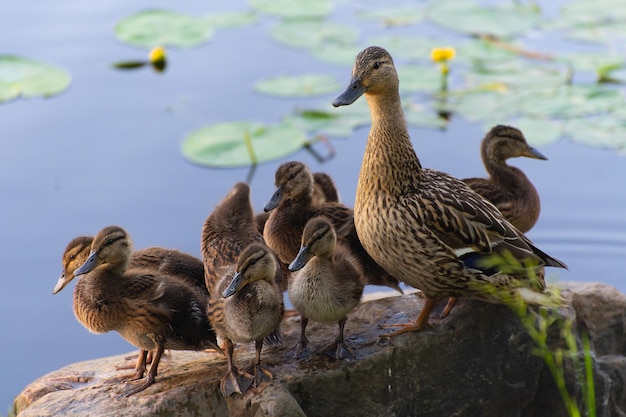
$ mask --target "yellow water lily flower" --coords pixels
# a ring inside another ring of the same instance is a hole
[[[166,59],[166,52],[164,47],[159,46],[152,49],[149,54],[149,59],[152,64],[163,63]]]
[[[453,47],[446,47],[444,48],[433,48],[431,52],[431,59],[435,62],[446,62],[453,59],[457,53]]]

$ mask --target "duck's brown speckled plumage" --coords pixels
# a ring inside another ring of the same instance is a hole
[[[124,395],[131,395],[146,389],[155,379],[160,359],[165,349],[189,350],[201,350],[212,348],[220,351],[213,329],[205,314],[206,298],[200,291],[175,277],[145,269],[128,269],[132,250],[132,242],[125,230],[117,226],[108,226],[98,233],[93,240],[90,254],[84,264],[77,268],[74,272],[79,278],[74,290],[74,312],[79,321],[90,331],[98,333],[116,331],[130,343],[142,349],[137,368],[137,377],[143,376],[147,351],[155,351],[147,377],[143,382],[125,391]]]
[[[244,183],[238,183],[207,218],[203,224],[201,246],[205,270],[206,285],[211,295],[207,314],[210,320],[215,323],[215,328],[219,336],[225,340],[229,366],[228,374],[222,379],[221,387],[223,395],[228,396],[234,393],[244,393],[253,384],[257,385],[272,376],[260,366],[260,355],[264,338],[269,337],[279,338],[278,327],[284,311],[281,295],[275,283],[282,281],[281,272],[276,255],[266,246],[254,223],[249,186]],[[255,341],[257,350],[257,359],[252,376],[238,370],[232,360],[234,347],[233,343]],[[235,283],[237,279],[242,280],[246,283],[233,294],[223,299],[227,285]]]
[[[340,203],[331,202],[316,205],[313,201],[313,176],[307,166],[301,162],[291,161],[283,164],[277,169],[275,177],[276,191],[266,206],[265,210],[270,210],[270,215],[265,227],[263,235],[269,247],[274,250],[283,264],[287,265],[296,257],[301,241],[302,233],[308,220],[314,217],[322,216],[328,219],[336,231],[340,239],[345,240],[356,258],[360,262],[366,282],[373,285],[386,285],[401,292],[397,280],[378,265],[367,253],[359,241],[354,227],[353,210]]]
[[[357,307],[363,292],[364,283],[361,269],[358,261],[344,242],[338,241],[334,228],[324,217],[315,217],[308,221],[303,232],[301,246],[297,256],[289,267],[292,272],[288,291],[291,302],[301,315],[301,333],[299,342],[293,350],[295,358],[300,358],[309,354],[312,350],[308,343],[305,331],[309,319],[322,322],[337,321],[339,325],[339,334],[335,342],[324,349],[324,353],[336,359],[355,356],[344,340],[344,327],[346,320],[346,315]]]
[[[516,291],[515,287],[534,287],[538,295],[543,288],[543,282],[533,283],[525,276],[513,276],[502,273],[488,274],[475,267],[467,267],[468,262],[475,266],[478,259],[494,253],[510,252],[517,259],[534,261],[541,265],[565,267],[563,263],[540,251],[523,234],[513,227],[495,207],[461,181],[447,174],[422,167],[412,145],[406,125],[398,89],[399,81],[391,56],[381,47],[370,47],[358,54],[353,70],[351,83],[347,90],[333,102],[335,106],[351,104],[364,93],[371,111],[372,123],[358,181],[354,214],[356,229],[360,239],[368,253],[393,276],[413,287],[421,289],[430,300],[448,297],[470,298],[496,302],[502,300],[491,291],[486,291],[480,283],[489,283],[505,291]],[[421,314],[420,320],[411,331],[426,324]],[[466,251],[466,263],[458,256]]]
[[[481,157],[486,170],[490,176],[489,178],[469,178],[462,180],[475,191],[495,205],[511,224],[524,233],[530,230],[536,222],[540,213],[540,199],[536,189],[521,169],[508,165],[505,161],[510,158],[523,156],[536,159],[548,159],[535,149],[529,146],[524,136],[520,130],[511,126],[497,125],[488,132],[481,144]]]

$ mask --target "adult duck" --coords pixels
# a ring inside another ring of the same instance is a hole
[[[86,261],[73,272],[79,277],[74,293],[74,312],[79,321],[89,330],[96,333],[116,331],[130,343],[142,350],[138,362],[136,379],[142,378],[145,368],[147,352],[154,351],[149,371],[143,381],[125,390],[124,395],[129,396],[144,390],[155,381],[160,360],[165,349],[182,350],[201,350],[212,348],[222,352],[217,342],[215,333],[206,315],[206,296],[189,284],[169,275],[144,269],[128,269],[132,251],[132,240],[125,230],[117,226],[110,226],[101,230],[93,240],[90,253]]]
[[[489,131],[481,143],[481,159],[490,178],[469,178],[462,180],[474,190],[497,207],[507,220],[523,233],[528,231],[535,225],[540,213],[540,198],[534,186],[521,169],[508,165],[505,160],[515,157],[526,157],[543,160],[548,160],[543,154],[528,144],[522,132],[514,126],[497,125]]]
[[[301,245],[298,254],[289,266],[292,276],[289,282],[288,294],[293,305],[301,313],[301,333],[298,343],[291,351],[293,357],[298,359],[309,355],[313,350],[306,336],[306,329],[309,319],[321,322],[338,322],[339,334],[335,341],[322,351],[327,355],[336,359],[355,357],[352,348],[345,342],[344,331],[347,315],[358,306],[363,292],[362,272],[358,261],[344,242],[338,242],[336,233],[330,222],[321,216],[308,220],[303,232]]]
[[[396,278],[422,291],[428,300],[415,323],[403,324],[395,334],[422,329],[427,324],[429,315],[436,301],[447,297],[475,299],[499,303],[517,293],[532,304],[549,304],[554,302],[552,297],[544,293],[545,285],[542,280],[531,280],[522,266],[512,274],[484,267],[484,260],[495,254],[511,256],[522,264],[533,262],[539,269],[543,266],[566,267],[562,262],[544,253],[505,219],[498,209],[460,180],[442,172],[423,168],[413,148],[403,113],[399,91],[399,80],[391,55],[384,49],[373,45],[360,52],[355,61],[349,86],[333,103],[334,107],[351,104],[364,94],[369,106],[372,122],[359,176],[354,211],[355,226],[363,246],[376,262]]]
[[[266,247],[262,237],[255,226],[253,210],[250,199],[250,187],[245,183],[241,182],[236,184],[208,216],[203,225],[201,239],[201,249],[205,270],[206,286],[211,294],[207,315],[211,321],[216,323],[216,332],[225,341],[228,360],[228,371],[220,383],[222,394],[226,397],[236,393],[244,393],[252,386],[257,385],[271,377],[270,373],[260,366],[260,357],[264,338],[279,339],[279,326],[284,308],[281,296],[275,284],[282,282],[282,274],[275,254]],[[253,376],[238,369],[233,362],[234,343],[255,341],[257,352],[257,359]]]
[[[289,265],[297,255],[299,249],[304,228],[308,220],[314,217],[323,216],[329,220],[341,240],[345,240],[356,258],[361,265],[365,282],[372,285],[384,285],[401,292],[397,279],[389,274],[370,257],[361,244],[354,228],[353,210],[339,202],[328,202],[321,204],[314,204],[313,197],[314,182],[312,173],[304,163],[297,161],[290,161],[282,164],[277,170],[275,176],[276,190],[263,210],[269,211],[270,215],[264,229],[263,235],[267,244],[278,256],[283,265]],[[282,286],[283,291],[288,287]]]

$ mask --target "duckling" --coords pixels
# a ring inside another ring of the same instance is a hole
[[[511,126],[497,125],[488,132],[481,144],[481,158],[490,178],[469,178],[462,180],[474,190],[497,207],[507,220],[523,233],[528,231],[535,225],[540,213],[540,198],[535,188],[523,171],[506,163],[506,159],[521,156],[537,159],[548,160],[545,156],[537,150],[529,145],[521,131]]]
[[[312,173],[314,184],[312,198],[312,204],[315,206],[329,202],[334,202],[338,203],[340,199],[339,193],[333,180],[328,174],[320,172]],[[262,234],[270,212],[265,211],[255,215],[255,222],[260,233]]]
[[[93,238],[89,258],[73,272],[79,278],[74,290],[74,313],[83,326],[96,334],[115,330],[130,343],[142,349],[137,369],[145,368],[147,352],[154,351],[150,369],[144,381],[124,391],[126,397],[144,390],[155,381],[160,359],[165,349],[184,350],[201,350],[212,348],[223,354],[217,343],[216,336],[205,313],[206,299],[201,292],[183,281],[166,274],[143,269],[128,269],[132,251],[132,240],[125,230],[117,226],[107,226]],[[144,375],[138,372],[137,379]]]
[[[150,247],[132,252],[128,269],[146,269],[171,275],[183,280],[208,296],[204,278],[204,266],[201,260],[191,255],[176,250],[159,247]],[[87,260],[93,240],[93,236],[79,236],[70,241],[65,250],[62,257],[63,271],[53,290],[53,294],[60,292],[74,277],[74,271]]]
[[[526,269],[522,268],[508,273],[484,267],[484,260],[495,254],[511,256],[522,263],[533,262],[540,268],[544,266],[567,267],[564,263],[543,252],[506,220],[499,210],[460,180],[440,171],[423,168],[414,150],[406,124],[399,93],[399,79],[391,56],[385,49],[375,46],[367,48],[358,54],[353,68],[351,81],[346,91],[332,102],[335,107],[351,104],[364,94],[370,110],[372,122],[359,176],[354,212],[356,231],[365,249],[377,263],[393,276],[411,286],[420,289],[427,298],[426,304],[415,323],[399,325],[401,329],[386,336],[422,329],[426,325],[435,301],[448,297],[476,299],[500,304],[509,295],[519,294],[530,303],[552,305],[562,302],[546,294],[543,280],[529,280]]]
[[[228,360],[228,373],[222,380],[220,386],[223,394],[226,398],[234,393],[245,393],[251,386],[258,387],[261,383],[273,379],[273,374],[261,365],[261,354],[264,338],[273,333],[280,322],[284,312],[282,297],[273,279],[278,268],[277,259],[267,246],[261,243],[252,243],[242,251],[237,262],[235,275],[226,273],[215,283],[213,296],[209,305],[208,313],[218,335],[225,340]],[[234,364],[233,359],[234,343],[242,343],[255,341],[256,359],[251,371],[241,372]]]
[[[301,335],[298,343],[293,349],[294,357],[298,359],[309,355],[312,351],[305,333],[309,319],[322,322],[337,321],[339,326],[339,334],[336,340],[322,351],[334,359],[354,357],[354,351],[344,340],[344,329],[346,321],[346,315],[357,307],[363,292],[362,272],[358,262],[345,244],[337,241],[337,236],[331,223],[323,217],[316,217],[309,220],[304,228],[300,250],[288,269],[294,273],[289,283],[288,294],[292,303],[301,314]]]
[[[227,302],[219,299],[227,283],[227,277],[233,276],[239,261],[244,262],[243,251],[252,244],[265,244],[254,223],[254,214],[250,199],[250,187],[245,183],[241,182],[236,184],[206,219],[202,227],[201,249],[205,270],[206,286],[212,296],[207,313],[211,322],[231,322],[237,318],[225,317],[233,313],[240,318],[249,312],[252,307],[267,308],[265,303],[273,300],[268,294],[267,284],[252,285],[240,294]],[[229,372],[222,382],[222,393],[226,396],[236,393],[245,393],[252,383],[259,383],[264,380],[262,368],[257,367],[260,371],[253,377],[246,373],[238,371],[232,362],[232,340],[256,340],[256,338],[246,339],[252,330],[241,328],[242,335],[234,334],[232,324],[227,329],[220,323],[217,328],[218,334],[226,340],[226,348],[229,359]],[[263,337],[280,341],[279,325],[280,319],[276,321],[272,318],[271,323],[274,327],[273,332],[267,333]],[[283,281],[281,269],[276,267],[272,273],[274,284],[279,285]],[[272,257],[278,263],[276,255],[268,249],[267,257]],[[243,296],[248,297],[248,306],[242,305],[241,300]],[[281,318],[284,308],[280,296],[279,306]],[[259,314],[259,319],[270,321],[267,316]],[[255,293],[262,285],[265,289],[263,293]],[[258,355],[263,344],[257,341]],[[266,329],[265,325],[258,324],[259,329]],[[223,309],[227,305],[231,305],[230,309]],[[238,306],[239,311],[233,309]],[[249,318],[246,323],[254,318]]]
[[[313,204],[313,176],[307,166],[301,162],[291,161],[282,164],[276,171],[275,180],[277,189],[263,210],[269,211],[270,215],[264,229],[263,235],[268,246],[276,253],[283,264],[287,265],[296,257],[305,225],[310,218],[318,216],[324,216],[330,221],[340,239],[345,240],[361,265],[366,283],[373,285],[385,285],[398,291],[402,292],[396,279],[379,266],[367,253],[361,244],[354,228],[353,210],[340,203],[330,202],[317,205]],[[284,291],[287,287],[281,287]]]

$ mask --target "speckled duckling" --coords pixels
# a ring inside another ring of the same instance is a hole
[[[526,139],[520,130],[511,126],[497,125],[488,132],[481,144],[481,157],[486,170],[490,176],[489,178],[469,178],[462,180],[474,190],[497,207],[507,220],[521,232],[525,233],[533,227],[540,215],[540,198],[534,186],[521,169],[506,164],[507,159],[520,156],[544,160],[548,160],[545,156],[527,143]]]
[[[277,170],[275,176],[276,190],[264,209],[271,213],[265,226],[263,235],[268,246],[276,253],[283,264],[288,265],[297,255],[305,225],[310,218],[324,216],[330,221],[340,239],[345,240],[359,263],[366,283],[373,285],[384,285],[401,292],[398,281],[377,264],[367,253],[361,244],[355,230],[352,209],[340,203],[330,202],[317,205],[313,204],[313,176],[307,166],[301,162],[291,161],[282,164]],[[285,290],[286,286],[280,287]]]
[[[289,267],[293,273],[289,283],[288,294],[293,305],[301,313],[301,333],[299,342],[288,354],[298,359],[307,356],[313,351],[306,336],[306,329],[309,319],[322,322],[338,321],[339,333],[337,339],[323,350],[326,355],[336,359],[354,357],[354,351],[344,340],[344,329],[347,315],[358,306],[363,292],[363,278],[359,263],[345,244],[337,241],[335,230],[329,221],[322,217],[309,219],[304,229],[300,250]]]
[[[402,328],[390,335],[422,329],[427,323],[429,315],[436,301],[448,297],[475,299],[499,303],[503,301],[503,294],[518,294],[531,304],[553,304],[560,301],[544,293],[545,283],[528,279],[526,269],[509,274],[485,268],[481,261],[493,254],[509,254],[522,262],[536,262],[539,269],[543,266],[566,267],[562,262],[544,253],[505,219],[498,209],[460,180],[442,172],[423,168],[413,148],[406,124],[399,94],[399,80],[391,55],[384,49],[376,46],[367,48],[358,54],[352,73],[352,79],[346,91],[333,102],[334,106],[349,105],[364,94],[369,106],[372,122],[358,181],[354,213],[355,226],[362,244],[375,261],[396,278],[422,291],[427,298],[425,307],[415,322],[396,326]]]
[[[184,350],[201,350],[212,348],[222,352],[217,343],[216,336],[205,313],[206,297],[192,286],[170,275],[143,269],[127,270],[132,251],[132,240],[125,230],[117,226],[109,226],[100,231],[93,240],[89,256],[83,265],[79,266],[73,273],[79,278],[74,290],[74,311],[77,318],[89,330],[98,334],[115,330],[130,343],[141,349],[143,353],[140,357],[144,370],[147,351],[154,351],[150,368],[144,380],[124,391],[124,395],[129,396],[147,389],[155,380],[160,359],[165,349]]]
[[[201,239],[201,248],[205,271],[206,285],[212,295],[207,312],[209,319],[216,324],[216,330],[219,336],[225,340],[228,359],[228,372],[221,382],[221,389],[224,396],[229,396],[235,393],[244,393],[253,385],[257,385],[271,377],[271,373],[260,366],[260,356],[264,338],[279,338],[278,330],[284,309],[281,296],[275,285],[283,280],[276,256],[265,244],[254,223],[254,214],[250,199],[250,189],[247,184],[240,182],[235,185],[204,222]],[[257,358],[253,375],[241,371],[234,365],[233,358],[234,342],[247,342],[252,340],[256,342]],[[230,287],[226,290],[231,278],[233,279]]]

